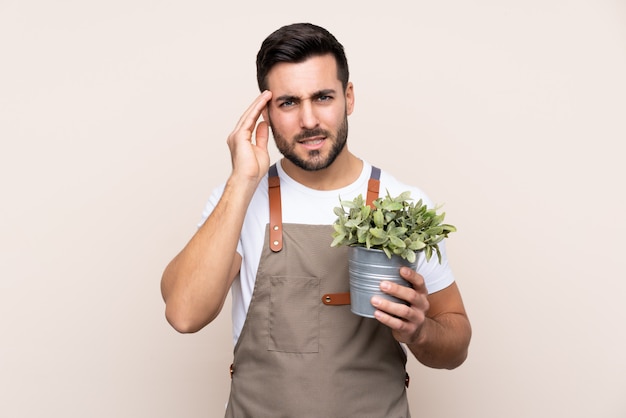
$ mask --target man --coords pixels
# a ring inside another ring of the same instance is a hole
[[[330,248],[334,210],[340,198],[347,200],[366,192],[373,166],[352,154],[347,148],[348,118],[354,107],[354,86],[349,80],[348,66],[342,45],[326,29],[310,24],[295,24],[280,28],[264,41],[257,56],[257,78],[261,93],[243,114],[227,141],[231,153],[232,171],[226,183],[212,194],[197,232],[166,268],[161,281],[167,320],[179,332],[197,332],[218,316],[228,293],[232,289],[234,350],[231,390],[226,417],[409,417],[406,393],[406,346],[421,363],[434,368],[456,368],[465,360],[472,331],[442,243],[442,264],[434,257],[428,262],[420,254],[417,271],[402,267],[400,274],[413,288],[383,282],[381,291],[408,302],[404,305],[373,296],[371,303],[377,308],[374,320],[353,315],[345,302],[324,304],[320,295],[348,290],[346,248]],[[403,184],[382,170],[379,188],[395,195],[410,189],[414,198],[430,202],[420,189]],[[270,126],[277,146],[284,158],[271,167],[267,148]]]

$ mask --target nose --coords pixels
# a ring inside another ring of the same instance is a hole
[[[306,129],[312,129],[318,126],[319,122],[315,112],[313,104],[310,100],[306,100],[301,103],[300,112],[300,122],[301,128]]]

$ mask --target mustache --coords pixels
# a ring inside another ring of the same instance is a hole
[[[295,135],[293,139],[296,141],[304,140],[312,137],[319,136],[329,137],[331,136],[329,131],[320,128],[317,128],[313,129],[309,129],[301,131],[299,134]]]

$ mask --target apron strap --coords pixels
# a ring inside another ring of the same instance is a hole
[[[282,250],[283,243],[282,226],[282,212],[281,205],[280,182],[276,165],[274,164],[269,168],[268,179],[269,206],[270,212],[269,247],[274,252],[278,252]]]
[[[381,170],[379,168],[372,166],[371,175],[368,184],[368,188],[366,202],[368,206],[373,207],[373,201],[379,197],[380,180],[380,174]]]
[[[282,213],[280,187],[280,181],[276,164],[273,164],[270,168],[268,174],[268,183],[269,205],[270,214],[269,247],[274,252],[278,252],[282,250],[283,243],[282,228]],[[369,206],[372,206],[372,202],[379,196],[380,180],[381,169],[372,166],[371,174],[368,183],[367,197],[366,201]]]
[[[326,294],[322,296],[322,302],[326,305],[330,305],[334,306],[339,305],[350,305],[351,301],[349,292],[343,292],[345,293],[340,293]]]

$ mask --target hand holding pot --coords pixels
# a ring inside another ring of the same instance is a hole
[[[383,281],[380,285],[381,290],[386,294],[390,295],[407,302],[408,305],[401,303],[396,303],[377,296],[372,297],[371,302],[376,309],[374,315],[377,320],[391,328],[395,339],[400,342],[410,344],[416,341],[426,318],[426,314],[430,306],[428,299],[428,293],[422,276],[410,268],[403,266],[400,270],[400,274],[402,278],[411,283],[412,287],[406,287],[387,281]]]

